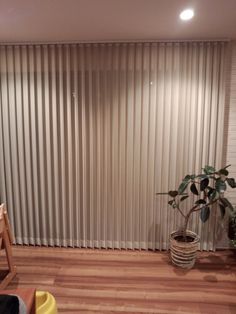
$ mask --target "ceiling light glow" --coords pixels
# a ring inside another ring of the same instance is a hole
[[[192,19],[194,15],[194,11],[191,9],[186,9],[182,11],[179,16],[181,20],[187,21],[188,20]]]

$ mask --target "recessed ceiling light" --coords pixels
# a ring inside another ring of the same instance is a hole
[[[191,9],[186,9],[182,11],[179,16],[181,20],[187,21],[188,20],[192,19],[194,15],[194,11]]]

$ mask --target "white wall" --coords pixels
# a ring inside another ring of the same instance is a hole
[[[227,130],[228,134],[226,153],[226,163],[232,165],[230,168],[230,174],[232,177],[236,177],[236,42],[234,42],[232,46],[232,61],[230,77],[229,94],[230,98],[229,99],[229,107],[228,122],[228,126]],[[236,205],[236,190],[231,189],[227,192],[228,196],[233,204]]]
[[[226,107],[225,117],[224,152],[224,163],[231,166],[229,169],[230,173],[230,177],[236,178],[236,42],[232,43],[231,57],[228,68],[227,79]],[[227,248],[230,246],[230,242],[227,236],[228,222],[228,218],[227,215],[222,222],[219,218],[218,225],[216,231],[218,235],[217,248]],[[226,195],[229,199],[233,205],[236,205],[236,189],[231,189],[229,188]]]

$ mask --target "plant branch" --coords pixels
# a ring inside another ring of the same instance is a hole
[[[202,207],[207,207],[211,205],[212,205],[218,201],[218,199],[215,199],[215,200],[208,203],[203,206],[200,206],[203,204],[197,204],[195,205],[191,208],[186,216],[183,217],[185,217],[185,221],[183,231],[183,235],[186,241],[186,233],[189,220],[190,217],[193,212],[196,212],[202,209]]]
[[[212,205],[218,201],[220,199],[215,199],[215,200],[208,203],[204,204],[195,205],[190,211],[193,209],[194,212],[196,212],[200,210],[204,207],[207,207]],[[204,206],[200,206],[201,205],[205,205]],[[198,206],[200,207],[198,208],[197,209]]]

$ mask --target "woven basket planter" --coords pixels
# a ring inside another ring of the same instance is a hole
[[[199,240],[200,240],[199,236],[195,233],[191,231],[187,230],[186,234],[188,238],[189,237],[193,239],[193,241],[191,242],[184,242],[176,240],[176,238],[183,236],[183,232],[179,231],[175,231],[171,233],[170,238],[170,250],[172,262],[173,264],[182,268],[190,269],[194,266],[198,248],[199,248]]]

